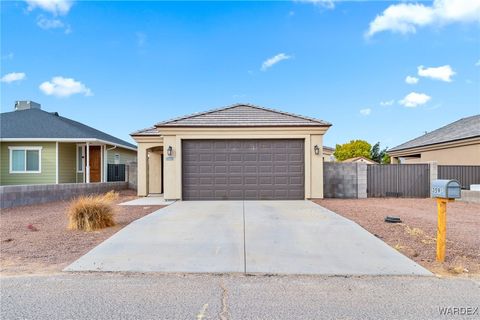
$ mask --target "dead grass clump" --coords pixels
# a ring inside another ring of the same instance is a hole
[[[109,201],[103,196],[93,196],[82,196],[72,201],[72,202],[68,210],[68,229],[73,230],[93,231],[113,226],[116,224],[113,218],[114,210]]]
[[[108,202],[112,202],[118,199],[119,197],[119,193],[113,190],[110,191],[106,193],[102,196],[104,200]]]

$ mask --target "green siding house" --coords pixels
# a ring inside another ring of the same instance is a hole
[[[14,112],[0,113],[0,185],[13,185],[105,182],[109,180],[108,171],[108,164],[125,164],[132,161],[136,161],[136,146],[127,142],[85,125],[70,119],[62,117],[57,112],[47,112],[41,109],[40,104],[30,101],[16,101]]]

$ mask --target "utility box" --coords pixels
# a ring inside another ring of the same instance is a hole
[[[432,187],[431,191],[432,197],[437,198],[455,199],[461,197],[461,185],[457,180],[439,179],[432,182]]]

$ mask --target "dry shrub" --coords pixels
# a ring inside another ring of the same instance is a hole
[[[104,228],[114,226],[115,222],[113,216],[114,211],[110,201],[106,200],[104,195],[98,196],[91,196],[82,196],[72,201],[68,211],[68,229],[73,230],[93,231]]]
[[[119,197],[119,193],[113,190],[110,191],[106,193],[102,196],[104,200],[108,202],[112,202],[116,201]]]

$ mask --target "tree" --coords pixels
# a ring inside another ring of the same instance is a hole
[[[339,161],[342,161],[350,158],[357,157],[364,157],[370,159],[371,157],[371,145],[367,141],[361,140],[351,140],[350,142],[343,144],[337,144],[334,153],[335,158]]]
[[[385,148],[381,150],[380,147],[380,142],[377,142],[371,149],[370,154],[370,158],[378,163],[386,164],[384,163],[390,163],[390,159],[386,152],[387,150],[387,148]]]

